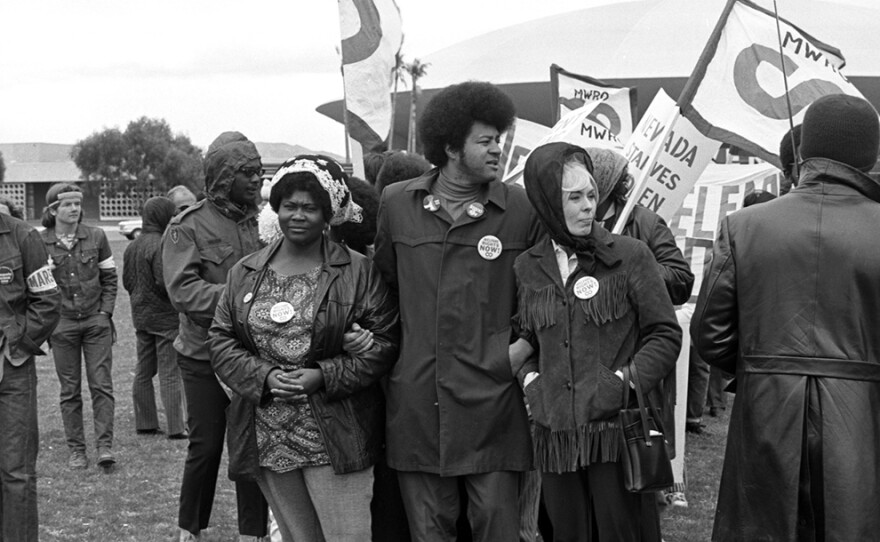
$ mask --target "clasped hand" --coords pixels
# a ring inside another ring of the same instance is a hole
[[[303,368],[287,372],[277,369],[270,372],[267,381],[270,393],[276,398],[285,402],[294,403],[306,401],[308,397],[322,387],[324,383],[323,373],[320,369],[310,368]]]

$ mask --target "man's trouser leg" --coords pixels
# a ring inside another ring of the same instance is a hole
[[[189,442],[181,489],[179,516],[179,527],[195,534],[208,527],[216,488],[216,483],[225,440],[226,422],[225,409],[229,403],[229,399],[217,380],[209,361],[193,359],[183,355],[178,355],[178,361],[183,379],[188,406]],[[256,482],[238,482],[236,486],[239,532],[244,535],[263,536],[267,533],[268,506]]]
[[[506,541],[516,542],[519,535],[519,472],[500,471],[459,477],[443,477],[433,474],[417,472],[398,472],[402,496],[406,507],[413,542],[455,541],[456,537],[455,524],[460,507],[458,488],[458,478],[464,478],[468,496],[468,516],[472,529],[474,542]]]
[[[702,419],[702,415],[706,400],[709,376],[709,367],[707,363],[701,359],[694,349],[691,347],[689,369],[687,401],[687,423],[700,423]]]
[[[38,528],[36,462],[39,443],[38,438],[36,370],[34,360],[30,358],[18,367],[14,367],[8,362],[4,362],[4,372],[0,387],[0,539],[7,541],[36,542],[38,538]]]
[[[96,314],[82,321],[84,328],[82,339],[82,348],[89,388],[91,396],[96,442],[98,448],[112,448],[113,440],[115,405],[112,380],[112,354],[113,332],[111,319],[104,314]]]
[[[82,381],[82,347],[80,325],[79,321],[62,317],[51,337],[51,347],[60,387],[60,407],[67,445],[73,451],[85,452],[86,448],[83,426],[83,407],[81,391]]]

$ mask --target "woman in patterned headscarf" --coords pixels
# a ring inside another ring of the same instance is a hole
[[[368,540],[370,536],[370,505],[373,479],[372,468],[382,448],[384,403],[378,381],[396,360],[398,335],[397,308],[365,257],[329,239],[328,227],[361,219],[361,209],[352,201],[341,166],[323,156],[304,155],[285,162],[270,182],[269,205],[260,213],[260,233],[269,246],[241,260],[231,271],[208,336],[213,366],[220,379],[234,391],[229,418],[230,473],[236,477],[255,477],[270,504],[285,540]],[[342,335],[356,324],[372,332],[371,345],[355,354],[344,351]]]

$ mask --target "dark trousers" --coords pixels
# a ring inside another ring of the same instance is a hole
[[[689,422],[697,422],[701,421],[707,395],[707,391],[709,383],[709,365],[696,353],[695,349],[691,348],[689,359],[689,368],[687,398],[686,420]]]
[[[57,374],[60,384],[60,406],[67,443],[71,450],[85,451],[86,447],[83,424],[82,367],[84,363],[91,398],[97,447],[112,448],[113,439],[115,404],[112,381],[112,354],[113,330],[110,318],[102,314],[97,314],[78,320],[62,317],[50,340]]]
[[[179,527],[196,534],[208,527],[215,493],[217,477],[222,454],[226,429],[225,409],[231,402],[220,385],[208,361],[193,359],[178,353],[178,360],[183,380],[188,410],[189,444],[181,488],[179,514]],[[268,511],[267,504],[256,482],[236,482],[236,490],[239,534],[264,537],[267,531]]]
[[[3,373],[0,383],[0,540],[8,542],[36,542],[38,538],[38,524],[36,463],[38,450],[37,383],[35,364],[32,357],[16,368],[0,357]]]
[[[411,540],[409,529],[396,471],[388,466],[383,456],[374,466],[373,498],[371,502],[371,518],[372,542],[407,542]]]
[[[159,424],[153,380],[158,373],[161,400],[164,407],[168,434],[173,435],[182,433],[186,430],[185,419],[186,408],[176,350],[172,346],[177,334],[177,329],[169,331],[155,332],[136,330],[137,344],[137,361],[132,387],[135,421],[135,427],[138,431],[159,429]]]
[[[725,389],[732,379],[731,375],[716,367],[710,367],[706,405],[711,408],[722,409],[726,409],[727,405],[727,393]]]
[[[444,477],[429,473],[400,471],[398,477],[413,542],[454,542],[456,538],[456,522],[460,511],[459,479],[464,480],[468,498],[468,517],[475,542],[518,542],[520,518],[518,500],[520,473],[505,471],[460,476]]]
[[[618,463],[596,463],[575,472],[559,474],[542,472],[543,494],[547,511],[552,525],[554,542],[660,542],[660,524],[655,493],[630,493],[624,488],[623,473]]]

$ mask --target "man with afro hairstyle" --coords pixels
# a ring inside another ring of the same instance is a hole
[[[518,541],[518,485],[521,473],[529,469],[532,461],[528,421],[521,392],[509,361],[510,319],[516,308],[516,287],[512,262],[536,241],[539,231],[535,215],[522,189],[499,182],[500,135],[511,126],[515,113],[511,99],[491,83],[467,82],[445,88],[428,103],[418,125],[426,157],[435,167],[419,177],[386,187],[380,205],[374,260],[392,291],[398,294],[403,334],[399,359],[392,371],[387,388],[387,461],[397,471],[413,541],[455,540],[460,503],[458,487],[461,481],[468,492],[468,516],[475,541]]]

